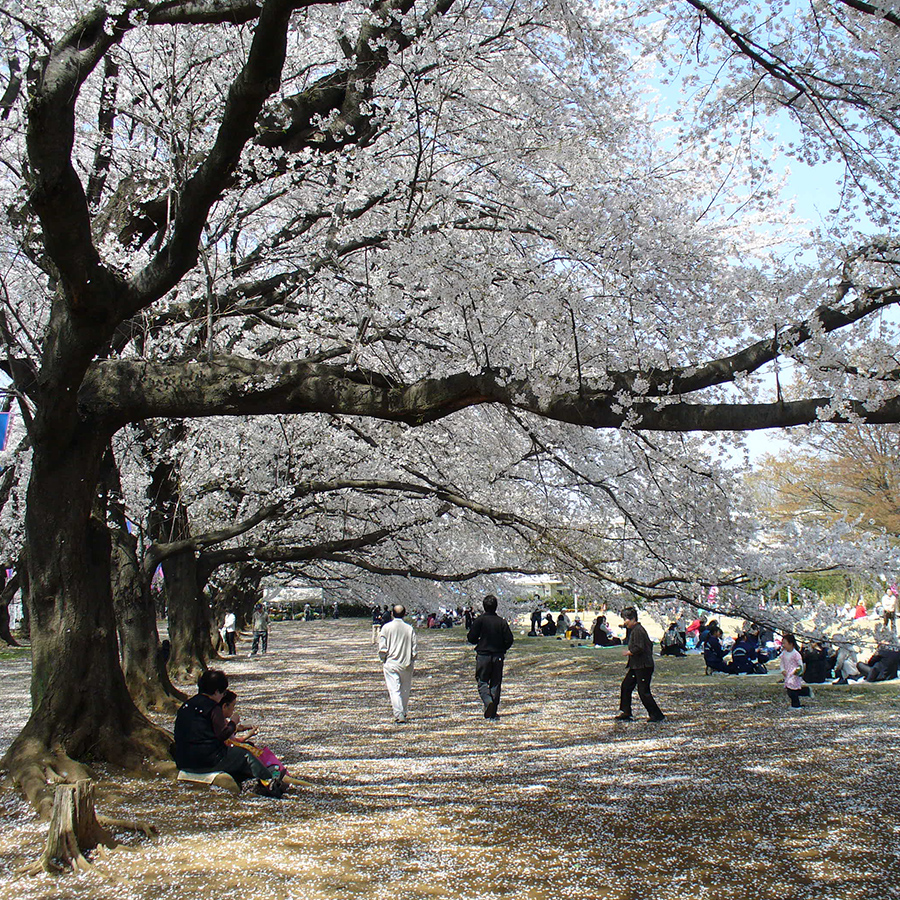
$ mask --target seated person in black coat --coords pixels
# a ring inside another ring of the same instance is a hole
[[[234,736],[240,721],[227,721],[221,703],[228,688],[228,677],[220,670],[208,669],[202,673],[198,681],[198,694],[184,703],[176,715],[174,733],[175,743],[174,756],[179,769],[200,773],[223,771],[231,775],[238,784],[251,778],[269,781],[277,776],[246,750],[226,745],[226,741]]]
[[[867,682],[890,680],[897,677],[900,664],[900,648],[887,644],[880,644],[875,654],[869,659],[868,663],[858,663],[858,669]]]
[[[721,672],[727,672],[728,668],[724,658],[725,654],[721,644],[721,639],[722,631],[716,624],[709,628],[704,651],[704,660],[708,669]]]
[[[606,615],[599,615],[595,620],[592,627],[592,641],[594,645],[604,647],[621,645],[621,639],[612,634],[612,632],[607,623]]]
[[[753,674],[758,661],[756,644],[744,633],[737,636],[731,652],[731,661],[728,665],[727,669],[730,674]]]
[[[549,612],[545,621],[541,627],[541,632],[543,636],[553,636],[556,634],[557,628],[552,616]]]
[[[801,656],[804,666],[803,680],[808,683],[820,684],[831,678],[832,670],[834,663],[822,642],[812,639],[801,652]]]

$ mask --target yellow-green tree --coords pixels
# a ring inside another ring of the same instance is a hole
[[[900,428],[893,426],[874,428],[863,424],[810,430],[795,442],[794,447],[775,456],[768,456],[751,479],[753,489],[763,511],[782,521],[793,519],[829,524],[842,519],[852,521],[862,530],[900,535]]]

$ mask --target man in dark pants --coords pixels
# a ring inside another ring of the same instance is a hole
[[[880,643],[875,654],[865,663],[858,663],[858,669],[867,682],[891,680],[897,677],[900,666],[900,650],[886,643]]]
[[[620,700],[620,712],[614,717],[619,720],[632,721],[632,695],[636,685],[639,696],[648,713],[650,722],[662,721],[665,717],[653,698],[650,689],[654,666],[651,642],[644,627],[638,623],[638,616],[634,607],[627,607],[622,611],[623,623],[628,633],[627,649],[624,654],[627,658],[627,670],[621,685]]]
[[[484,705],[484,718],[489,719],[496,719],[500,699],[504,657],[514,640],[509,624],[496,613],[498,602],[494,595],[487,595],[483,601],[484,612],[474,620],[467,634],[468,642],[475,645],[476,657],[476,678],[479,694]]]

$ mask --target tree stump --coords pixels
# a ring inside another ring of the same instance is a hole
[[[117,844],[110,832],[103,828],[97,819],[94,806],[94,788],[91,780],[80,780],[73,784],[61,784],[56,787],[47,841],[40,860],[27,870],[31,875],[44,871],[55,871],[69,867],[77,871],[89,871],[91,866],[82,851],[94,849],[99,843],[111,848]]]

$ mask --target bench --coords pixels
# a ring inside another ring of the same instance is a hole
[[[219,787],[225,789],[234,796],[240,795],[241,788],[231,775],[225,772],[217,771],[202,773],[197,773],[186,770],[178,770],[177,781],[183,782],[196,786]]]

